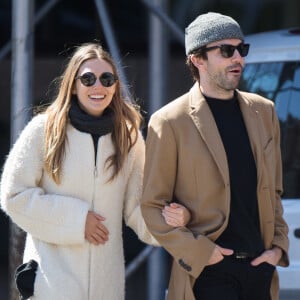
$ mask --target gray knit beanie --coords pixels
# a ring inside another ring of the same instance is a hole
[[[219,40],[236,38],[237,39],[244,40],[244,36],[238,23],[232,18],[228,16],[217,13],[212,12],[208,12],[197,17],[185,30],[185,45],[186,55],[189,55],[192,51],[197,49],[208,44]]]

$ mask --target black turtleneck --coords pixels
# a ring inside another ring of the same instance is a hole
[[[257,173],[256,166],[249,140],[247,131],[239,105],[237,97],[235,96],[231,99],[227,100],[223,100],[205,97],[214,117],[226,152],[230,178],[231,196],[230,213],[228,226],[216,242],[218,244],[223,247],[230,248],[236,251],[241,251],[256,254],[262,252],[264,248],[260,232],[257,197]]]

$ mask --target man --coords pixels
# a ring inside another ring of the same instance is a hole
[[[279,290],[278,277],[275,265],[288,266],[288,229],[282,215],[283,211],[280,196],[282,192],[282,179],[279,124],[273,102],[258,95],[242,92],[237,89],[249,48],[238,23],[230,17],[215,13],[209,13],[198,16],[186,29],[185,38],[187,61],[196,82],[189,92],[168,104],[153,115],[150,120],[146,145],[146,159],[142,205],[142,211],[148,227],[160,244],[171,254],[174,259],[169,286],[168,300],[261,300],[278,299]],[[160,212],[164,205],[172,202],[178,202],[186,206],[191,212],[191,220],[187,227],[173,228],[165,224]]]

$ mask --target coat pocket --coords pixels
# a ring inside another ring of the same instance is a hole
[[[274,149],[274,139],[271,137],[267,142],[265,145],[263,149],[264,149],[264,153],[267,155],[269,154],[272,149]]]
[[[23,300],[30,298],[34,293],[34,284],[36,275],[36,271],[38,267],[38,263],[34,260],[30,260],[30,261],[19,266],[17,268],[15,272],[15,279],[16,285],[20,295],[20,299]]]

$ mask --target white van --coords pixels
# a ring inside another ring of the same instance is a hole
[[[276,106],[281,128],[281,140],[283,164],[283,175],[284,193],[282,199],[284,210],[284,215],[289,227],[290,251],[290,266],[287,268],[278,268],[280,279],[281,295],[290,295],[291,299],[300,299],[300,28],[281,30],[261,33],[250,35],[246,37],[246,43],[250,43],[250,48],[248,56],[246,58],[246,65],[241,83],[240,89],[257,93],[262,95],[274,101]]]

